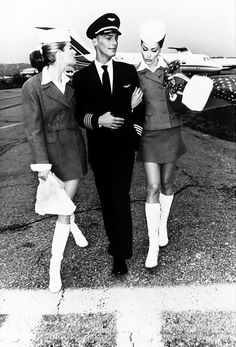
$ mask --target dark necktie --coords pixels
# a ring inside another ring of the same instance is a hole
[[[112,96],[111,95],[111,88],[109,75],[107,70],[108,66],[106,65],[102,65],[102,69],[104,70],[102,77],[102,81],[104,89],[108,97]]]

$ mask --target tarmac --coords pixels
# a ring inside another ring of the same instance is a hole
[[[176,167],[175,196],[168,223],[169,235],[169,245],[160,249],[158,268],[147,270],[144,265],[148,244],[144,207],[146,192],[144,171],[140,162],[135,163],[131,192],[131,204],[133,221],[134,255],[128,262],[129,274],[119,277],[111,275],[111,257],[106,253],[107,241],[104,230],[100,206],[91,169],[81,181],[75,200],[76,206],[76,221],[83,231],[90,245],[84,249],[78,247],[70,235],[65,252],[62,267],[63,290],[55,295],[48,291],[48,273],[51,244],[56,217],[51,215],[39,216],[34,211],[35,196],[38,182],[34,173],[30,171],[31,155],[24,134],[20,101],[20,89],[0,91],[0,151],[1,155],[0,206],[1,210],[0,231],[1,246],[0,251],[0,347],[7,347],[116,347],[211,347],[236,347],[236,291],[235,188],[235,108],[224,108],[200,114],[189,114],[184,116],[183,137],[188,150],[178,161]]]

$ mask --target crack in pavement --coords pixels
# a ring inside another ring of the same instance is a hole
[[[57,314],[60,314],[59,310],[60,312],[60,306],[63,300],[65,295],[65,290],[66,292],[65,288],[62,288],[61,292],[61,296],[57,305]]]
[[[21,101],[20,104],[18,101],[18,103],[7,106],[5,106],[1,108],[0,109],[1,111],[7,109],[14,107],[19,106],[21,105]]]
[[[236,185],[229,187],[225,185],[218,187],[218,188],[212,185],[202,185],[190,175],[186,174],[196,183],[194,184],[187,184],[185,185],[175,192],[175,196],[181,193],[191,187],[200,188],[203,190],[207,190],[210,188],[212,188],[222,192],[228,195],[232,195],[236,189]],[[32,222],[21,224],[15,224],[9,225],[5,227],[0,227],[0,234],[11,231],[14,232],[19,230],[23,230],[28,227],[32,226],[32,225],[43,221],[49,219],[55,218],[55,215],[50,215]],[[101,211],[101,207],[96,207],[94,208],[89,208],[78,211],[75,212],[76,215],[88,212],[97,211]],[[138,199],[130,200],[131,204],[137,203],[146,201],[144,197],[143,199]]]
[[[0,148],[0,156],[1,156],[12,149],[13,148],[19,145],[20,144],[22,144],[26,142],[28,140],[24,139],[23,140],[15,142],[14,143],[5,145],[1,150]]]
[[[19,230],[24,229],[33,225],[34,224],[41,222],[45,220],[55,218],[55,215],[51,215],[38,219],[32,222],[21,224],[14,224],[4,227],[0,227],[0,234],[5,232],[8,231],[15,231]],[[96,211],[100,211],[101,209],[101,207],[97,207],[93,208],[90,208],[78,211],[74,214],[80,214],[86,212]]]
[[[15,224],[9,225],[5,227],[0,227],[0,234],[3,233],[7,231],[13,231],[22,230],[28,227],[32,226],[32,225],[47,219],[51,219],[55,217],[55,216],[51,215],[53,216],[48,216],[34,221],[32,222],[21,224]]]
[[[224,185],[220,187],[216,187],[213,185],[201,185],[197,179],[192,175],[182,168],[180,171],[186,176],[187,176],[189,180],[193,182],[194,183],[190,183],[186,184],[179,189],[175,192],[175,196],[190,188],[199,188],[203,190],[207,190],[210,188],[216,189],[223,192],[228,195],[232,195],[236,189],[236,185],[230,186],[231,187]],[[0,234],[5,232],[8,231],[15,231],[24,229],[31,226],[36,223],[41,222],[45,220],[54,218],[56,216],[52,215],[50,215],[36,220],[32,222],[21,224],[16,224],[10,225],[6,227],[0,227]],[[101,207],[99,206],[100,207],[85,208],[87,209],[80,210],[75,212],[75,214],[80,214],[93,211],[101,211]],[[132,204],[146,201],[144,197],[143,199],[134,199],[129,202]],[[178,165],[176,169],[179,169]]]
[[[180,170],[180,171],[191,180],[196,183],[196,184],[200,186],[200,184],[198,180],[192,175],[188,173],[188,172],[183,169]]]
[[[35,264],[39,266],[41,264],[39,264],[42,258],[43,260],[44,258],[44,253],[50,249],[52,247],[50,246],[40,251],[40,255],[38,257],[38,259],[37,259]],[[43,263],[42,266],[44,266]]]
[[[135,345],[133,341],[133,333],[131,332],[129,336],[130,343],[131,343],[133,347],[135,347]]]
[[[52,294],[47,290],[10,290],[6,289],[0,290],[0,296],[1,312],[8,316],[0,330],[0,339],[4,346],[15,346],[17,340],[19,346],[32,347],[32,334],[39,324],[43,315],[66,315],[70,314],[77,315],[100,314],[113,315],[116,320],[114,328],[116,329],[116,347],[152,346],[163,346],[167,344],[162,339],[166,322],[163,318],[163,313],[182,315],[191,312],[191,316],[196,313],[209,315],[220,312],[230,315],[235,304],[235,283],[231,284],[193,285],[185,285],[176,287],[130,288],[88,289],[68,289],[56,294]],[[212,334],[215,320],[206,329],[194,330],[194,337],[198,334]],[[231,330],[231,324],[225,324],[226,328],[220,337],[220,342]],[[50,345],[56,341],[52,331]],[[235,343],[235,335],[231,335],[229,342]],[[91,343],[98,341],[95,334]],[[191,330],[192,320],[187,323]],[[58,336],[59,340],[65,331],[61,331],[62,335]],[[104,301],[103,307],[99,304]],[[223,328],[224,320],[220,327]],[[193,346],[197,346],[198,340]],[[172,324],[173,329],[176,323]],[[170,338],[170,334],[166,336]]]

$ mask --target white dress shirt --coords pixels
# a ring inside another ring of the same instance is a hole
[[[66,83],[69,81],[69,77],[67,76],[65,70],[62,74],[61,79],[61,83],[60,83],[57,81],[53,80],[48,70],[48,68],[49,67],[45,66],[42,71],[42,80],[41,85],[48,84],[46,83],[52,82],[56,85],[59,90],[64,94],[65,90]]]
[[[103,64],[97,61],[98,60],[93,61],[95,62],[95,65],[97,69],[101,82],[102,84],[102,76],[104,71],[102,67],[103,65],[107,65],[108,67],[107,69],[109,76],[111,88],[111,92],[112,94],[113,86],[113,60],[111,59],[110,61],[105,64]]]
[[[137,70],[137,71],[141,71],[145,69],[147,69],[151,71],[151,72],[155,72],[156,70],[157,69],[161,67],[167,67],[167,65],[164,59],[160,54],[159,57],[157,64],[154,69],[154,70],[142,59],[140,64]]]

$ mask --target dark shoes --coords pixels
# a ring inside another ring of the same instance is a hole
[[[125,259],[120,257],[113,257],[113,265],[112,274],[117,275],[123,275],[128,273],[127,265]]]

